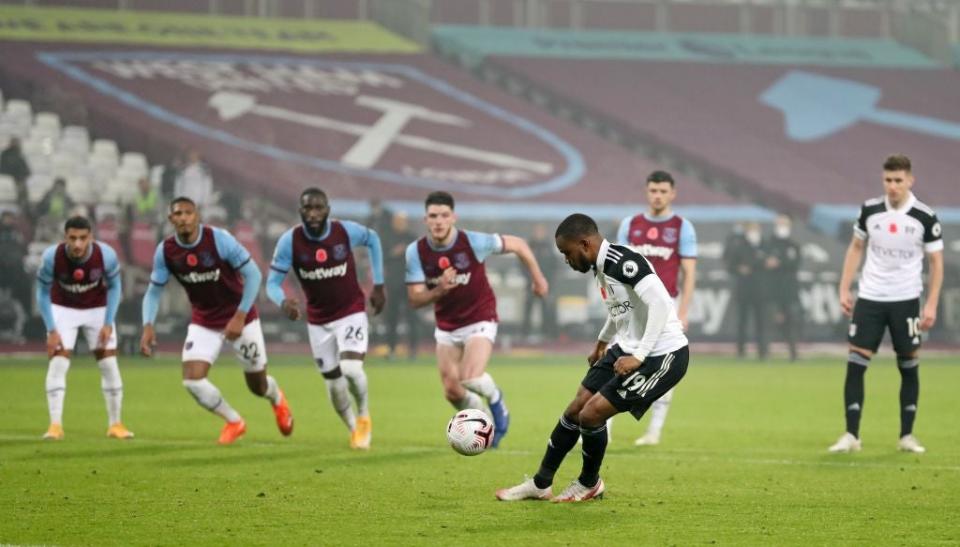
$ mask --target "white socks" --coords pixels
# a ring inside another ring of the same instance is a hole
[[[348,382],[344,375],[334,379],[325,379],[326,388],[332,405],[345,424],[351,432],[356,428],[356,420],[350,397]]]
[[[211,383],[207,378],[197,380],[183,380],[183,385],[194,398],[199,405],[216,414],[222,417],[229,422],[236,422],[241,420],[240,416],[225,400],[222,396],[218,388]]]
[[[363,368],[363,361],[354,359],[345,359],[340,361],[340,369],[348,381],[350,390],[356,401],[358,416],[369,416],[368,384],[367,377]]]
[[[63,356],[55,356],[49,361],[48,372],[46,378],[46,388],[48,407],[50,418],[50,423],[62,424],[62,418],[66,385],[66,375],[70,365],[70,360]]]
[[[463,410],[469,408],[473,408],[483,410],[485,409],[485,407],[483,399],[475,393],[466,389],[464,398],[453,404],[459,410]]]
[[[501,394],[490,374],[485,372],[481,376],[460,382],[464,388],[481,396],[490,404],[494,404],[499,401]]]
[[[278,384],[272,376],[268,375],[266,377],[267,385],[267,389],[263,396],[270,401],[272,405],[276,406],[280,401],[280,392]]]
[[[647,434],[652,434],[659,437],[664,425],[673,395],[674,389],[671,389],[652,404],[650,409],[651,417],[647,430]]]
[[[110,356],[98,361],[98,365],[101,373],[101,386],[105,401],[108,415],[108,426],[121,422],[121,410],[123,395],[123,385],[118,366],[118,362],[116,356]]]

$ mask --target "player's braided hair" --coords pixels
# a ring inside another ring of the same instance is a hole
[[[579,213],[574,213],[565,218],[556,229],[555,238],[576,239],[581,237],[599,234],[599,230],[595,221],[587,215]]]

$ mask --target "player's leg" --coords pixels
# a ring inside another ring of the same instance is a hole
[[[858,298],[854,306],[853,315],[848,330],[849,349],[844,386],[844,400],[846,431],[835,443],[828,448],[828,452],[839,453],[855,452],[861,449],[859,430],[864,402],[864,377],[870,362],[881,342],[886,325],[884,309],[878,303]]]
[[[278,428],[283,436],[289,436],[293,432],[294,419],[290,410],[286,397],[273,376],[267,374],[267,355],[260,320],[256,319],[244,326],[240,337],[232,343],[239,361],[243,364],[246,383],[251,393],[266,399],[270,404],[274,413]]]
[[[53,305],[52,308],[54,323],[61,340],[61,346],[50,358],[45,383],[49,417],[50,421],[47,432],[43,435],[43,439],[52,440],[62,440],[64,436],[63,423],[63,412],[66,388],[66,378],[81,323],[74,309]]]
[[[224,419],[227,423],[222,430],[218,442],[229,445],[245,433],[245,422],[222,395],[220,391],[208,378],[209,369],[220,353],[223,341],[219,332],[194,324],[190,324],[182,353],[182,382],[184,387],[200,406]]]
[[[902,380],[899,394],[901,427],[898,445],[898,450],[916,453],[924,453],[925,449],[912,433],[916,415],[919,396],[919,349],[921,344],[919,327],[920,319],[920,307],[919,298],[911,301],[890,303],[889,308],[890,319],[889,324],[892,341],[897,357],[897,365]]]
[[[578,416],[580,434],[583,440],[582,447],[582,455],[583,461],[580,476],[552,500],[556,502],[571,502],[584,501],[595,498],[602,498],[606,486],[598,474],[603,461],[608,443],[607,426],[607,420],[620,412],[602,393],[598,392],[591,397],[582,408]]]
[[[117,339],[116,330],[114,325],[110,338],[103,347],[98,347],[100,332],[103,326],[104,308],[97,308],[84,311],[89,314],[88,319],[82,327],[82,331],[90,348],[95,348],[93,352],[101,375],[101,389],[104,397],[108,418],[108,425],[107,436],[112,438],[123,439],[133,438],[134,434],[125,427],[121,419],[121,415],[123,396],[123,384],[119,369],[117,357]]]
[[[595,393],[581,384],[574,398],[564,411],[550,435],[545,452],[537,472],[533,477],[515,486],[498,490],[495,495],[500,501],[517,501],[529,499],[546,500],[552,498],[552,484],[556,472],[569,452],[576,444],[580,436],[578,420],[580,411],[586,403]]]
[[[320,373],[323,377],[327,392],[332,406],[351,433],[351,442],[356,428],[356,418],[351,402],[348,380],[343,375],[338,358],[338,349],[333,325],[308,325],[308,330],[312,353],[316,364]]]
[[[372,420],[370,416],[368,380],[364,367],[364,360],[368,346],[368,320],[365,312],[360,312],[341,319],[335,331],[337,347],[340,352],[339,356],[340,368],[349,385],[350,392],[356,403],[356,426],[351,437],[351,448],[369,449],[372,435]]]
[[[460,375],[464,388],[483,397],[489,406],[495,425],[496,430],[493,447],[496,448],[509,431],[509,412],[504,399],[502,391],[497,385],[492,376],[485,370],[491,356],[497,331],[497,324],[493,322],[484,322],[466,327],[463,334],[466,338],[464,345],[464,351],[460,361]]]
[[[588,369],[574,398],[564,411],[551,433],[546,449],[538,470],[533,478],[513,487],[497,490],[496,497],[502,501],[515,501],[527,499],[549,499],[551,495],[551,488],[556,472],[569,452],[576,444],[580,436],[580,427],[579,420],[580,412],[597,391],[614,377],[613,364],[622,353],[617,346],[607,351],[603,358]]]
[[[437,329],[435,333],[437,366],[446,399],[458,410],[469,408],[484,409],[483,398],[465,388],[461,383],[460,368],[459,364],[463,354],[463,341],[457,339],[454,333]]]

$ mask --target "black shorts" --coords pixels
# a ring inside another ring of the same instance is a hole
[[[673,352],[657,356],[647,357],[636,371],[624,377],[616,374],[613,367],[618,358],[627,354],[617,345],[613,345],[600,360],[589,369],[581,383],[588,390],[595,393],[599,392],[606,399],[620,412],[630,412],[638,421],[654,402],[677,384],[686,373],[689,359],[689,347],[685,346]]]
[[[881,343],[885,330],[889,328],[894,349],[897,355],[909,356],[921,346],[920,326],[920,299],[894,302],[878,302],[860,298],[856,301],[848,333],[848,342],[854,346],[876,352]]]

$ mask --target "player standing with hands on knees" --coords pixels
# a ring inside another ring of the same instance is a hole
[[[864,400],[864,376],[871,359],[879,347],[885,331],[889,329],[901,378],[900,403],[901,426],[898,450],[920,454],[926,450],[912,433],[919,397],[918,357],[922,332],[931,329],[936,322],[938,301],[943,280],[943,242],[941,225],[932,209],[918,200],[911,191],[914,181],[910,159],[903,155],[892,155],[884,162],[882,175],[884,196],[868,200],[862,205],[844,261],[838,297],[844,313],[852,317],[848,333],[849,351],[844,389],[846,432],[827,450],[834,453],[856,452],[862,449],[859,429]],[[920,297],[923,287],[922,273],[924,254],[929,262],[928,295],[921,310]],[[865,252],[866,256],[856,300],[851,294],[850,287]]]
[[[587,359],[589,367],[573,400],[564,411],[550,436],[540,467],[533,478],[513,487],[498,490],[495,495],[500,501],[516,501],[530,499],[552,499],[551,486],[556,472],[567,454],[583,436],[581,474],[561,493],[551,500],[559,502],[579,502],[601,497],[606,488],[599,475],[608,442],[606,420],[619,413],[630,412],[638,421],[655,401],[674,387],[685,375],[689,359],[688,343],[670,295],[648,261],[628,247],[612,244],[601,236],[594,220],[586,215],[573,213],[558,226],[555,234],[556,244],[571,268],[581,273],[594,273],[608,316],[593,350]],[[641,312],[644,307],[647,311],[645,322]],[[608,348],[615,335],[616,343]]]
[[[274,378],[266,373],[267,358],[264,345],[264,339],[254,302],[259,291],[262,275],[249,253],[233,236],[224,230],[201,224],[195,203],[187,197],[177,197],[170,202],[168,218],[176,233],[160,243],[155,254],[151,283],[142,304],[143,326],[141,350],[144,355],[151,356],[156,340],[154,326],[163,290],[172,274],[184,288],[192,305],[192,316],[182,354],[183,385],[200,406],[220,416],[226,421],[218,440],[219,444],[232,444],[246,432],[246,423],[224,398],[218,388],[207,378],[210,368],[217,358],[225,340],[231,344],[244,367],[246,383],[251,392],[268,400],[272,406],[279,430],[286,437],[293,431],[293,418],[284,395]]]
[[[63,440],[64,434],[62,418],[66,387],[66,376],[78,335],[82,331],[97,360],[101,375],[101,386],[108,412],[108,425],[107,436],[120,439],[130,439],[134,436],[121,422],[123,387],[117,360],[117,339],[114,327],[114,321],[122,294],[119,264],[116,253],[110,246],[93,240],[91,223],[84,217],[76,216],[65,221],[64,242],[46,249],[42,256],[42,263],[37,275],[37,303],[47,331],[47,352],[50,359],[46,381],[46,387],[50,424],[43,438],[49,440]]]
[[[435,332],[437,362],[446,399],[457,409],[475,408],[482,409],[486,400],[495,423],[494,447],[498,446],[509,429],[509,414],[502,392],[486,369],[497,333],[496,299],[486,276],[484,262],[489,255],[511,253],[517,256],[531,275],[533,292],[539,296],[547,295],[548,285],[528,244],[520,237],[460,230],[455,228],[454,198],[447,192],[437,191],[429,194],[425,201],[425,221],[429,234],[408,245],[406,252],[406,278],[409,304],[416,309],[433,303],[437,325]]]
[[[308,188],[301,193],[299,212],[303,223],[283,233],[276,246],[267,283],[267,296],[279,306],[290,320],[298,320],[301,315],[299,301],[285,295],[282,286],[286,274],[292,270],[299,281],[307,299],[306,313],[309,337],[314,360],[325,381],[331,403],[349,430],[351,448],[365,450],[371,448],[372,422],[369,411],[368,382],[363,366],[368,346],[369,332],[363,293],[358,283],[352,248],[365,245],[369,250],[374,284],[370,299],[375,314],[380,314],[385,304],[382,250],[378,234],[373,230],[354,222],[329,219],[330,208],[326,194],[318,188]],[[355,414],[351,400],[351,393],[357,406]]]

